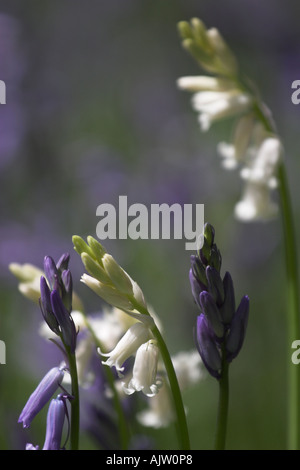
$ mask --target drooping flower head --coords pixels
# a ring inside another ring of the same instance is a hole
[[[130,395],[136,391],[142,391],[146,396],[151,397],[155,396],[158,392],[162,384],[162,381],[157,379],[157,372],[159,353],[159,349],[154,340],[150,340],[147,342],[142,344],[137,350],[131,379],[128,383],[123,383],[123,389],[126,394]]]
[[[235,118],[232,142],[219,142],[217,147],[220,155],[223,168],[230,170],[238,169],[242,179],[246,181],[241,201],[237,203],[234,214],[238,220],[245,222],[267,220],[277,215],[277,205],[272,199],[272,190],[277,186],[277,174],[283,153],[282,145],[276,133],[275,126],[265,125],[273,121],[269,110],[257,95],[248,79],[241,79],[237,60],[219,32],[216,28],[207,28],[201,20],[194,18],[189,22],[179,22],[179,29],[183,47],[188,51],[202,68],[214,76],[186,76],[178,79],[177,84],[180,89],[192,92],[192,107],[198,114],[199,123],[202,131],[207,131],[215,121],[227,118]]]
[[[62,446],[62,436],[63,430],[66,414],[66,398],[62,394],[57,396],[57,398],[52,399],[50,403],[47,415],[47,420],[45,441],[44,443],[43,450],[61,450]]]
[[[107,361],[103,363],[110,367],[115,366],[117,372],[120,378],[122,377],[122,373],[124,369],[123,365],[126,360],[131,356],[135,354],[140,346],[148,341],[151,337],[151,332],[144,324],[140,322],[136,322],[131,326],[120,340],[114,349],[109,353],[104,353],[99,349],[98,351],[101,356],[108,357]]]
[[[64,376],[64,367],[54,367],[49,371],[41,381],[29,398],[20,415],[18,422],[23,424],[23,428],[28,428],[34,418],[41,410],[51,398],[55,392],[58,388],[62,381]]]

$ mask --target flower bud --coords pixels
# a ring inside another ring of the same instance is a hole
[[[102,259],[103,265],[105,270],[112,282],[116,288],[120,292],[128,295],[132,295],[132,284],[130,279],[126,272],[124,271],[110,254],[105,254]]]
[[[177,26],[180,34],[183,39],[192,38],[193,36],[192,30],[190,24],[186,21],[180,21]]]
[[[92,236],[88,236],[87,239],[88,244],[94,255],[94,257],[99,263],[100,261],[106,252],[105,248],[94,238]]]
[[[217,28],[212,28],[207,31],[207,37],[208,41],[216,56],[215,62],[217,65],[216,69],[222,74],[232,77],[236,75],[238,70],[238,66],[235,58],[233,54],[220,33]]]
[[[214,299],[217,305],[217,306],[221,306],[224,300],[224,289],[222,280],[220,275],[218,271],[214,268],[210,266],[207,266],[206,271],[206,275],[208,283],[208,290]]]
[[[220,309],[222,319],[225,325],[229,325],[232,320],[233,317],[235,312],[235,298],[233,282],[231,276],[229,272],[226,272],[223,280],[224,292],[224,301]]]
[[[62,300],[57,290],[53,290],[50,295],[51,304],[52,306],[52,310],[56,318],[60,328],[60,332],[63,340],[65,344],[69,347],[72,354],[74,354],[76,346],[76,342],[77,334],[75,325],[73,320],[70,314],[64,305]]]
[[[209,323],[217,338],[223,338],[225,330],[219,310],[211,294],[205,291],[203,291],[200,295],[199,299],[201,307],[203,312],[207,318]]]
[[[9,266],[10,271],[13,273],[16,278],[22,282],[29,282],[35,280],[36,278],[40,278],[40,277],[43,273],[40,269],[33,265],[28,263],[22,264],[23,265],[16,263],[10,263]]]
[[[207,287],[207,283],[206,272],[205,268],[198,257],[194,255],[191,255],[190,260],[191,258],[192,273],[193,271],[194,276],[199,282],[203,288],[205,291]]]
[[[81,258],[84,265],[89,274],[99,281],[104,283],[107,284],[111,284],[110,278],[104,269],[101,261],[101,265],[93,259],[90,255],[85,252],[81,254]]]
[[[205,315],[203,313],[197,317],[197,322],[195,335],[196,345],[201,358],[205,366],[211,375],[219,380],[222,365],[221,356],[215,342],[214,335],[210,327],[207,319]]]
[[[246,332],[247,325],[248,321],[249,311],[249,300],[248,296],[244,296],[241,301],[237,310],[232,320],[228,336],[226,340],[226,358],[228,362],[231,362],[238,354],[243,344]]]
[[[70,258],[70,254],[68,253],[64,253],[60,258],[56,264],[56,267],[58,271],[62,273],[63,271],[68,269],[69,262]]]
[[[44,319],[49,327],[55,334],[59,335],[59,325],[57,320],[53,312],[52,307],[50,296],[50,290],[46,280],[43,275],[40,280],[40,292],[41,296],[40,301],[40,308]]]
[[[62,287],[63,287],[62,292],[62,300],[65,306],[69,313],[71,313],[72,309],[73,289],[73,282],[71,272],[69,269],[65,269],[67,270],[62,271],[61,275]]]
[[[75,235],[72,237],[72,241],[74,246],[75,251],[80,255],[85,252],[86,253],[87,253],[93,258],[95,258],[93,251],[89,246],[80,236]]]
[[[57,269],[56,265],[52,257],[48,256],[45,256],[44,261],[44,269],[45,275],[47,279],[51,290],[60,288],[59,287],[59,273]]]
[[[61,450],[61,442],[64,423],[65,418],[66,414],[66,406],[64,402],[64,398],[59,394],[58,397],[51,400],[48,411],[47,416],[46,435],[43,450]]]
[[[21,423],[22,421],[24,428],[28,428],[34,418],[44,406],[50,399],[59,386],[63,379],[64,375],[63,369],[58,367],[54,367],[49,371],[29,398],[19,418],[18,422]]]
[[[81,281],[94,291],[94,292],[104,300],[111,305],[121,309],[129,310],[133,310],[133,306],[126,296],[116,290],[115,287],[103,283],[86,274],[82,274]]]
[[[212,247],[213,243],[214,243],[215,232],[214,228],[211,224],[207,223],[206,223],[204,227],[203,232],[205,238],[209,246]]]

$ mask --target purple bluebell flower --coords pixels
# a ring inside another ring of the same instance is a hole
[[[205,315],[201,313],[197,318],[196,330],[195,334],[196,344],[198,351],[205,366],[211,375],[219,380],[222,365],[220,352],[215,340],[214,333],[211,328]]]
[[[44,271],[49,284],[51,290],[56,289],[59,287],[59,272],[53,259],[53,258],[49,256],[45,256],[44,261]]]
[[[65,345],[69,347],[72,354],[74,354],[76,346],[76,342],[77,334],[75,325],[73,320],[70,314],[66,308],[57,290],[53,290],[50,295],[52,310],[59,325],[60,330],[60,334],[62,338]]]
[[[68,253],[64,253],[60,258],[56,264],[56,267],[59,272],[63,272],[63,271],[68,269],[69,262],[70,258],[70,254]]]
[[[242,299],[232,320],[228,336],[226,340],[226,358],[228,362],[231,362],[238,354],[243,344],[245,336],[248,321],[249,311],[249,300],[248,296],[244,296]]]
[[[41,296],[40,301],[40,307],[44,318],[50,329],[62,339],[65,345],[69,347],[72,354],[75,352],[77,334],[75,325],[71,315],[72,307],[73,284],[71,272],[68,267],[70,257],[68,253],[64,253],[60,258],[56,265],[53,258],[49,256],[45,256],[44,261],[44,270],[46,277],[41,276],[40,287]]]
[[[61,444],[63,428],[66,415],[66,406],[65,399],[62,395],[58,395],[57,398],[51,400],[48,411],[47,416],[46,435],[43,450],[61,450]]]
[[[71,273],[72,272],[68,269],[62,271],[61,276],[62,285],[63,285],[62,293],[61,297],[64,304],[67,310],[70,312],[72,311],[72,300],[73,286],[73,282]]]
[[[207,265],[206,271],[206,275],[208,283],[208,290],[211,294],[215,301],[218,306],[220,306],[223,304],[224,300],[225,293],[224,292],[224,286],[219,272],[214,267],[208,266]]]
[[[237,310],[235,308],[235,298],[232,278],[227,271],[222,280],[220,272],[222,258],[217,246],[214,242],[215,232],[211,224],[206,224],[202,236],[202,244],[196,255],[191,257],[191,267],[189,276],[193,297],[201,312],[197,319],[197,323],[195,339],[199,353],[210,374],[217,378],[221,378],[223,360],[230,362],[238,355],[244,342],[249,312],[249,296],[244,296]]]
[[[64,375],[64,369],[61,367],[54,367],[46,374],[28,400],[19,417],[18,422],[23,424],[23,428],[28,428],[34,418],[51,398],[61,383],[63,379]]]
[[[47,281],[51,291],[56,290],[58,291],[68,311],[71,312],[72,308],[72,299],[73,287],[72,276],[70,271],[68,267],[70,256],[68,253],[64,253],[60,258],[56,264],[51,256],[45,256],[44,261],[44,270]]]
[[[235,311],[235,296],[233,283],[232,278],[229,272],[226,272],[223,279],[224,293],[224,301],[220,309],[222,318],[225,325],[229,325],[234,315]]]
[[[203,289],[200,284],[200,283],[195,276],[192,267],[189,272],[189,277],[192,294],[194,298],[195,303],[200,307],[199,300],[200,293],[201,293]]]
[[[212,295],[208,291],[203,291],[199,296],[202,313],[204,313],[216,337],[220,339],[224,337],[225,330],[220,312]]]
[[[52,307],[50,295],[51,293],[46,280],[42,275],[40,282],[40,291],[41,295],[39,303],[42,314],[45,320],[49,327],[54,333],[58,335],[60,334],[58,321],[53,312]]]

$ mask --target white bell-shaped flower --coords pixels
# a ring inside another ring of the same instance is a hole
[[[193,95],[192,101],[192,105],[195,111],[199,112],[199,121],[202,131],[207,131],[213,122],[220,119],[236,115],[236,114],[247,111],[249,109],[252,102],[252,98],[248,94],[244,93],[237,89],[233,89],[226,91],[201,91]]]
[[[244,190],[243,198],[235,205],[235,214],[236,218],[244,222],[267,220],[275,216],[278,211],[278,207],[276,203],[272,201],[270,188],[265,184],[261,184],[251,181],[247,181]]]
[[[277,169],[282,157],[283,152],[281,142],[275,135],[264,139],[259,147],[255,156],[249,166],[242,169],[241,174],[242,178],[250,181],[267,185],[271,188],[275,188],[277,179],[276,176]]]
[[[123,389],[125,393],[129,395],[137,391],[142,391],[146,396],[151,397],[157,394],[162,384],[162,381],[157,379],[157,370],[159,354],[159,349],[155,341],[151,340],[146,343],[141,345],[137,351],[134,364],[132,377],[128,384],[123,383]]]
[[[137,322],[131,326],[117,344],[115,348],[109,353],[105,354],[98,348],[98,352],[101,356],[108,357],[107,362],[102,363],[111,367],[115,366],[119,377],[123,377],[122,373],[124,370],[123,364],[130,356],[134,355],[140,346],[148,341],[152,337],[150,329],[141,322]]]

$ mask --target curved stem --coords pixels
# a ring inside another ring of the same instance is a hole
[[[228,411],[229,397],[229,364],[225,358],[225,354],[223,353],[222,375],[219,381],[219,400],[217,420],[217,424],[215,440],[215,450],[224,450],[225,448],[227,428]]]
[[[168,377],[171,393],[173,397],[173,401],[174,407],[177,417],[177,432],[181,450],[190,450],[190,444],[189,435],[184,407],[181,393],[176,375],[172,361],[167,347],[157,327],[155,326],[152,331],[157,341],[160,352],[162,356]]]

